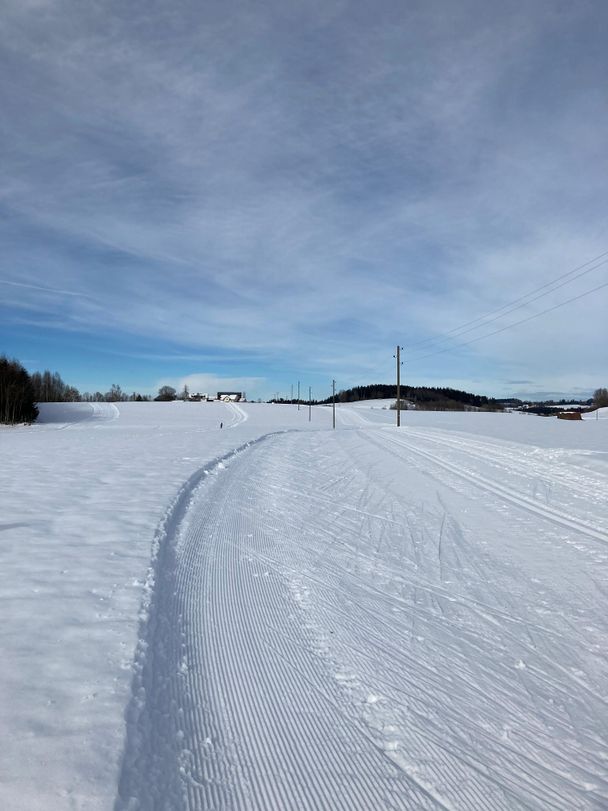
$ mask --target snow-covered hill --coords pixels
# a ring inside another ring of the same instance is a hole
[[[582,415],[583,419],[591,420],[608,419],[608,407],[602,407],[594,410],[594,411],[586,413]]]

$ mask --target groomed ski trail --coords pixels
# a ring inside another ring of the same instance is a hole
[[[303,625],[289,572],[273,562],[274,547],[283,540],[276,534],[279,517],[259,515],[250,484],[259,473],[261,441],[265,446],[281,440],[271,436],[260,439],[246,454],[239,451],[196,475],[183,489],[165,523],[149,597],[132,702],[128,714],[128,737],[115,811],[138,809],[295,809],[451,809],[433,790],[398,768],[341,699],[340,685],[328,679],[311,634]],[[292,544],[297,541],[297,527],[290,527]]]
[[[461,465],[453,464],[406,439],[385,433],[382,438],[428,460],[447,471],[475,485],[520,507],[528,510],[546,519],[591,537],[608,545],[608,531],[598,526],[593,526],[588,522],[569,515],[558,509],[515,490],[476,472],[467,470]],[[588,500],[592,499],[595,492],[602,489],[601,485],[593,489],[589,488]]]
[[[605,606],[608,593],[594,593],[594,563],[605,571],[606,550],[579,522],[555,522],[555,515],[529,509],[516,498],[506,501],[488,524],[485,515],[496,507],[481,498],[475,482],[394,440],[384,428],[267,436],[199,473],[184,487],[158,536],[158,555],[139,649],[117,811],[203,809],[501,809],[600,809],[608,802],[605,762],[608,697],[603,689],[608,666],[600,648],[605,629],[602,607],[588,604],[591,595]],[[489,498],[505,497],[496,487],[483,487]],[[522,542],[529,531],[534,540],[530,553]],[[507,545],[500,542],[507,531],[515,536]]]

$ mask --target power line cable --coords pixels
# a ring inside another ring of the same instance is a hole
[[[608,259],[584,271],[573,277],[551,287],[551,289],[530,298],[520,304],[506,305],[502,308],[503,312],[497,311],[500,313],[491,318],[476,319],[482,321],[482,323],[470,322],[474,324],[465,329],[466,324],[451,331],[456,337],[462,335],[469,333],[494,322],[502,318],[511,313],[521,309],[568,284],[578,278],[608,263]],[[446,336],[428,340],[427,343],[436,343],[441,344],[450,339],[445,337],[451,333],[446,333]]]
[[[472,339],[470,341],[459,343],[454,346],[436,350],[426,354],[409,359],[407,362],[410,363],[424,359],[435,355],[444,353],[454,349],[459,349],[481,340],[503,332],[545,314],[555,310],[565,305],[608,286],[608,282],[606,282],[571,298],[538,312],[486,334]]]
[[[567,272],[557,277],[553,280],[519,297],[497,309],[462,324],[448,331],[441,336],[425,339],[406,346],[406,350],[435,343],[441,343],[449,339],[449,336],[465,334],[495,321],[559,289],[569,283],[599,268],[608,263],[608,251],[605,252]]]

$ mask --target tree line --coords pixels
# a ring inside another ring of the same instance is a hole
[[[465,410],[472,407],[483,410],[502,410],[503,406],[496,399],[450,388],[423,387],[401,386],[400,392],[403,408],[403,400],[413,404],[420,410]],[[336,392],[336,402],[348,403],[363,400],[386,399],[397,399],[397,388],[395,384],[371,384],[373,385],[358,386]],[[327,404],[333,402],[330,397],[320,403]]]
[[[0,423],[11,424],[35,421],[38,415],[34,390],[30,376],[22,365],[17,360],[11,360],[4,356],[0,356]]]
[[[129,394],[125,393],[118,384],[113,384],[108,392],[80,393],[77,388],[65,383],[58,372],[43,371],[29,374],[19,361],[2,355],[0,359],[0,423],[5,424],[28,423],[35,421],[39,413],[37,404],[52,402],[100,402],[151,401],[151,396],[133,392]]]
[[[30,423],[36,420],[39,411],[36,404],[54,402],[129,402],[170,401],[178,399],[188,399],[189,393],[187,385],[179,395],[172,386],[162,386],[158,391],[158,395],[153,399],[151,395],[135,392],[127,393],[117,384],[112,384],[110,390],[105,392],[81,392],[76,388],[66,383],[58,372],[45,371],[29,373],[18,360],[6,358],[3,354],[0,358],[0,424]]]
[[[409,403],[414,404],[418,410],[464,410],[472,408],[488,411],[503,411],[505,403],[519,402],[522,406],[524,401],[517,401],[491,398],[445,387],[419,387],[401,386],[401,408],[406,409]],[[395,384],[373,384],[353,387],[336,393],[336,402],[353,402],[361,400],[392,399],[397,397],[397,388]],[[580,412],[608,406],[608,388],[602,387],[595,390],[592,397],[586,401],[588,409],[581,405]],[[553,401],[527,406],[526,410],[532,413],[555,414],[555,410],[548,407]],[[332,397],[318,402],[322,404],[332,403]],[[564,399],[561,404],[567,404]]]
[[[148,401],[152,398],[148,395],[142,395],[136,392],[129,393],[123,392],[119,384],[112,384],[110,390],[103,393],[99,391],[93,393],[85,392],[81,394],[78,389],[65,383],[57,372],[53,373],[47,370],[41,373],[37,372],[30,374],[34,392],[35,401],[39,403],[54,402],[109,402]]]

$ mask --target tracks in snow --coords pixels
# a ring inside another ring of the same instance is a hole
[[[261,505],[252,488],[259,476],[260,445],[256,451],[216,464],[186,514],[186,506],[200,475],[185,487],[164,527],[143,635],[128,722],[128,737],[116,809],[296,809],[449,808],[433,798],[433,792],[413,779],[407,779],[353,714],[341,705],[340,685],[326,677],[322,660],[314,652],[310,632],[303,627],[289,564],[290,549],[297,544],[299,531],[286,516]]]
[[[226,427],[233,428],[248,420],[249,416],[247,412],[237,404],[231,402],[227,404],[234,416],[233,421]]]
[[[113,403],[39,403],[40,416],[35,426],[36,428],[60,430],[73,429],[82,429],[89,430],[91,421],[99,424],[95,427],[116,420],[120,415],[118,407]]]
[[[608,532],[581,519],[569,515],[547,504],[531,498],[496,481],[445,460],[406,439],[383,432],[382,438],[390,443],[401,447],[423,458],[482,489],[553,522],[604,543],[608,544]],[[441,445],[441,440],[433,440]],[[465,450],[461,445],[458,450]],[[448,439],[445,444],[450,444]]]
[[[601,691],[608,671],[604,654],[606,593],[598,598],[585,572],[574,572],[575,552],[559,545],[512,560],[501,544],[490,543],[512,528],[509,514],[498,514],[485,526],[483,500],[467,500],[426,472],[436,461],[419,454],[420,467],[410,472],[382,431],[273,435],[199,473],[183,487],[158,534],[156,564],[150,580],[128,719],[128,736],[116,811],[204,809],[511,809],[600,809],[608,800],[605,769],[607,702]],[[531,529],[543,527],[545,515],[530,511]],[[470,521],[481,515],[481,536]]]

